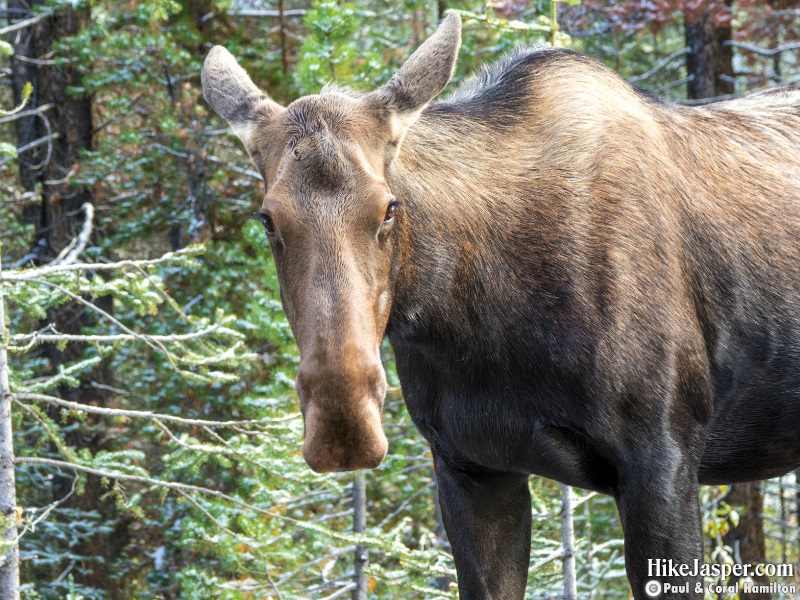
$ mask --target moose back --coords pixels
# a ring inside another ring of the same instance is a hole
[[[615,496],[624,528],[626,565],[635,598],[645,598],[644,583],[685,584],[681,577],[648,577],[648,559],[703,560],[697,483],[726,483],[778,476],[800,465],[800,91],[780,90],[699,108],[668,105],[636,89],[596,61],[566,50],[520,50],[463,84],[448,100],[431,103],[451,78],[460,43],[460,20],[451,14],[385,86],[364,95],[333,86],[283,108],[259,90],[227,51],[215,46],[202,69],[205,97],[240,137],[268,188],[260,213],[277,264],[282,301],[301,353],[296,385],[305,422],[304,458],[314,471],[333,471],[377,467],[388,449],[380,417],[386,384],[378,351],[383,336],[390,337],[408,411],[432,448],[444,521],[453,550],[461,599],[516,599],[524,596],[530,554],[531,510],[527,478],[532,473]],[[702,598],[695,580],[670,598]]]

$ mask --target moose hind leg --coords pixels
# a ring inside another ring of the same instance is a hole
[[[474,474],[457,470],[435,455],[435,468],[444,523],[452,549],[458,576],[460,600],[520,600],[524,597],[530,557],[531,519],[531,502],[527,475],[498,473]]]
[[[665,454],[657,457],[642,458],[621,472],[616,492],[616,498],[624,533],[626,568],[633,595],[636,600],[648,600],[655,597],[673,600],[702,599],[703,578],[680,573],[681,565],[689,565],[683,569],[693,569],[703,563],[702,533],[698,491],[696,461],[686,460],[674,454]]]

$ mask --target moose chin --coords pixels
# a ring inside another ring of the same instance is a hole
[[[460,43],[460,19],[452,13],[383,88],[363,94],[332,86],[282,107],[261,91],[223,47],[213,48],[201,73],[206,100],[236,132],[267,185],[260,213],[278,271],[282,301],[302,356],[296,383],[305,422],[304,457],[314,471],[334,471],[377,467],[387,450],[380,414],[387,383],[377,348],[386,335],[392,344],[407,409],[432,448],[443,516],[454,555],[461,599],[520,599],[524,596],[530,557],[531,513],[528,478],[533,473],[614,496],[624,529],[626,566],[634,597],[644,600],[648,559],[692,563],[703,558],[697,484],[748,481],[776,476],[800,466],[800,90],[782,89],[697,108],[671,105],[635,88],[595,60],[570,51],[546,48],[519,50],[462,84],[448,99],[432,102],[451,79]],[[667,575],[654,578],[673,598],[702,598],[695,583]]]

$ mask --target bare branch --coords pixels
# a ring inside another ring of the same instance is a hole
[[[290,16],[304,16],[308,12],[304,9],[292,9],[280,11],[276,10],[243,9],[229,14],[232,16],[243,17],[255,17],[259,18],[263,17],[272,18],[279,18],[282,16],[292,17]]]
[[[147,419],[151,420],[172,422],[188,426],[215,427],[229,427],[247,425],[257,425],[283,423],[297,419],[300,415],[296,414],[285,417],[275,418],[267,418],[252,420],[226,421],[216,421],[196,419],[190,419],[176,416],[157,413],[150,411],[142,411],[123,409],[114,409],[83,404],[69,401],[53,396],[29,393],[14,393],[14,397],[18,400],[30,400],[57,405],[69,409],[94,414],[110,416]]]
[[[113,480],[127,481],[184,492],[194,492],[218,498],[254,512],[297,524],[302,527],[310,527],[305,522],[258,507],[216,490],[199,486],[168,481],[164,481],[149,477],[109,471],[98,469],[75,463],[39,457],[15,457],[15,464],[37,464],[78,471]]]
[[[42,145],[47,144],[51,146],[53,140],[60,138],[60,134],[56,132],[33,141],[16,149],[18,155],[22,153]],[[10,157],[0,161],[0,165],[4,164],[10,161],[12,157]]]
[[[65,184],[70,182],[70,181],[78,171],[77,164],[67,172],[65,176],[60,179],[52,180],[45,180],[43,183],[48,186],[56,186]]]
[[[13,121],[30,116],[38,115],[50,109],[55,108],[56,104],[52,103],[49,103],[36,108],[20,112],[13,115],[0,118],[0,123],[4,123]]]
[[[22,29],[32,26],[52,15],[50,12],[45,12],[33,17],[20,21],[2,28],[0,28],[0,35],[3,35]]]
[[[666,57],[645,73],[630,78],[629,81],[633,83],[639,82],[649,78],[677,58],[684,56],[690,50],[687,48],[682,48]]]
[[[3,272],[0,276],[0,280],[11,281],[18,281],[33,280],[51,274],[72,271],[90,270],[91,271],[103,271],[123,269],[129,267],[144,267],[162,264],[169,262],[181,253],[170,252],[157,259],[141,260],[125,260],[113,263],[81,263],[66,265],[49,266],[25,271],[19,273],[11,272]]]
[[[240,460],[248,463],[274,475],[292,481],[298,481],[297,478],[288,475],[282,474],[274,470],[274,465],[266,464],[254,459],[246,453],[233,448],[227,440],[225,440],[208,427],[204,427],[205,431],[217,440],[223,447],[204,444],[190,444],[185,442],[176,436],[168,427],[158,420],[153,420],[154,424],[167,434],[170,439],[179,446],[193,452],[199,452],[218,455],[223,454],[229,456],[235,457]]]
[[[29,523],[25,523],[23,530],[17,537],[17,541],[25,535],[29,531],[33,531],[38,524],[46,519],[53,510],[68,500],[74,493],[76,489],[76,486],[78,479],[77,475],[73,479],[71,489],[68,493],[58,500],[53,502],[42,509],[42,514],[38,517]],[[36,509],[28,509],[32,511]]]
[[[70,242],[53,262],[50,266],[67,265],[74,263],[80,254],[85,248],[89,241],[93,228],[94,206],[90,203],[86,202],[81,207],[85,214],[85,219],[80,234]]]
[[[336,598],[340,597],[354,589],[356,587],[354,583],[351,583],[344,586],[338,591],[330,595],[323,598],[322,600],[332,600]]]
[[[28,334],[14,334],[8,337],[13,342],[29,342],[24,346],[8,347],[14,351],[27,350],[38,344],[49,343],[67,342],[96,343],[140,340],[142,336],[138,335],[124,334],[96,335],[83,335],[52,333],[43,334],[38,332]],[[152,335],[142,334],[146,338],[162,342],[176,342],[187,341],[199,338],[215,333],[233,336],[241,338],[243,336],[238,332],[215,324],[206,328],[191,333],[166,335]]]
[[[242,501],[215,490],[193,485],[159,480],[149,477],[102,470],[80,464],[73,463],[52,459],[37,457],[15,457],[15,464],[40,464],[83,472],[105,478],[136,482],[148,485],[183,491],[196,492],[231,500],[235,503],[251,507]],[[263,509],[253,508],[262,513],[270,513]]]
[[[236,533],[221,523],[204,507],[193,497],[189,494],[181,490],[178,491],[184,498],[190,502],[197,508],[221,530],[249,547],[253,547],[254,543],[252,539],[246,538]]]
[[[28,57],[24,56],[20,54],[16,54],[14,58],[19,61],[42,66],[53,66],[57,64],[57,61],[54,59],[40,59]],[[71,62],[73,61],[67,60],[64,62]]]
[[[272,578],[269,572],[269,567],[268,564],[265,570],[265,574],[270,585],[272,589],[276,595],[279,600],[284,600],[282,595],[278,587]]]
[[[207,155],[207,161],[225,165],[229,169],[241,174],[263,182],[263,179],[259,173],[255,171],[235,166],[224,160],[212,155]]]
[[[800,43],[792,43],[777,47],[773,49],[766,49],[751,45],[731,40],[724,41],[722,45],[729,46],[763,56],[771,57],[784,52],[793,50],[800,49]]]

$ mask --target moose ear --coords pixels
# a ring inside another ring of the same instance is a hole
[[[208,54],[202,70],[201,77],[204,96],[211,107],[230,124],[233,131],[248,148],[254,124],[267,121],[284,109],[265,93],[259,90],[233,56],[223,46],[214,46]]]
[[[371,100],[377,101],[387,107],[393,113],[396,137],[401,138],[409,126],[414,123],[427,104],[443,90],[452,77],[461,41],[461,20],[457,13],[450,13],[442,22],[435,33],[418,48],[388,83],[371,94]]]

